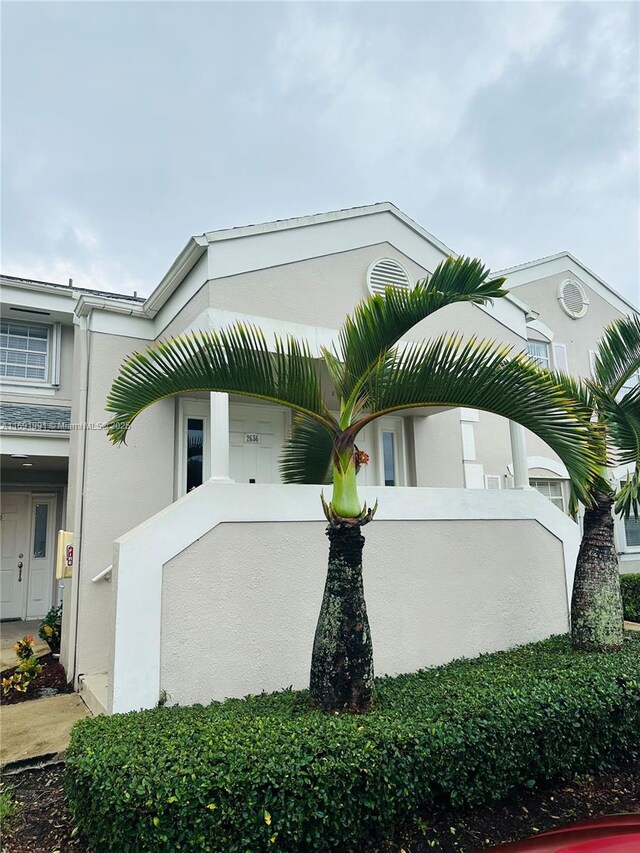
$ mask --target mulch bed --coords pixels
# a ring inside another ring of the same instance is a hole
[[[565,783],[543,789],[521,792],[507,802],[474,810],[458,811],[447,809],[425,815],[420,823],[397,833],[393,841],[360,849],[357,853],[424,853],[434,851],[445,853],[473,853],[487,846],[515,840],[590,817],[623,812],[640,812],[640,764],[635,764],[615,772],[577,778]],[[62,784],[63,767],[57,766],[25,771],[6,778],[4,784],[12,787],[14,798],[20,805],[3,832],[2,853],[92,853],[83,838],[73,836],[74,824],[67,810]]]
[[[12,705],[53,695],[73,692],[73,686],[67,683],[66,674],[58,659],[54,658],[52,653],[38,659],[43,668],[39,676],[32,682],[24,693],[12,689],[7,695],[0,695],[0,705]],[[17,668],[11,668],[0,673],[2,678],[10,676]]]

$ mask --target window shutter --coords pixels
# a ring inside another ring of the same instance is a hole
[[[561,343],[553,343],[554,366],[557,371],[568,372],[567,348],[565,344]]]

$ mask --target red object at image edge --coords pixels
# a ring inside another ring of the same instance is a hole
[[[640,814],[621,814],[597,818],[557,829],[520,841],[497,846],[489,849],[506,853],[601,853],[640,853]]]

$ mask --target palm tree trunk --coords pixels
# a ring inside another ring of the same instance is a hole
[[[329,712],[344,711],[363,713],[371,708],[373,695],[373,653],[362,578],[362,552],[365,540],[358,525],[330,525],[326,530],[330,541],[328,568],[323,600],[316,630],[312,656],[310,682],[310,700],[312,706]]]
[[[614,540],[614,522],[612,514],[613,496],[599,493],[593,506],[585,510],[583,536],[578,556],[571,603],[571,629],[573,646],[577,649],[599,651],[619,649],[623,643],[623,613],[620,589],[618,560]]]

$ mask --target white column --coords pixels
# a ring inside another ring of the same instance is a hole
[[[514,478],[514,489],[525,489],[529,488],[529,483],[526,444],[526,436],[524,427],[517,423],[509,420],[510,437]]]
[[[229,398],[227,393],[211,392],[210,397],[209,451],[210,459],[210,479],[220,482],[234,482],[229,478]]]

